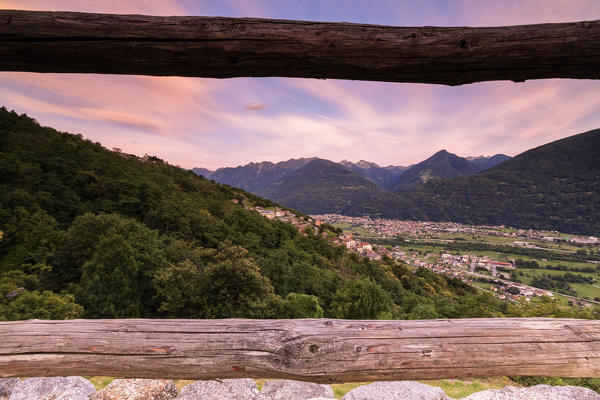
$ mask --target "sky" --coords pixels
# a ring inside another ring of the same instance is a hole
[[[64,131],[81,134],[110,148],[119,147],[126,153],[154,155],[183,168],[202,167],[212,169],[266,160],[276,162],[294,158],[315,156],[332,160],[367,160],[383,165],[408,165],[419,162],[442,149],[464,156],[490,155],[501,153],[513,156],[533,147],[600,127],[600,81],[555,79],[522,82],[486,82],[454,87],[440,85],[281,78],[251,78],[219,79],[78,74],[43,74],[0,71],[0,105],[35,118],[42,124]],[[130,0],[0,0],[0,9],[54,10],[130,14],[222,16],[353,22],[402,26],[496,26],[600,19],[600,0],[380,0],[363,1],[349,0]]]

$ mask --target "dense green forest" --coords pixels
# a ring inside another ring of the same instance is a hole
[[[547,299],[521,304],[504,303],[457,280],[447,278],[424,269],[413,270],[390,259],[379,262],[362,258],[312,233],[304,235],[291,225],[266,219],[255,212],[244,208],[243,204],[273,206],[271,202],[237,189],[217,184],[186,170],[171,166],[155,157],[138,157],[110,151],[82,137],[42,127],[34,119],[0,108],[0,320],[14,320],[32,318],[57,319],[81,317],[95,318],[144,317],[222,318],[228,317],[279,318],[313,317],[356,318],[442,318],[509,316],[572,316],[590,318],[598,316],[598,310],[565,308]]]

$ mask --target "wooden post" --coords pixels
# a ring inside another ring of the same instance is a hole
[[[523,81],[528,79],[559,78],[600,79],[600,21],[497,27],[398,27],[343,23],[328,23],[242,18],[196,17],[176,17],[0,10],[0,71],[13,71],[191,76],[219,78],[242,77],[294,77],[430,83],[456,85],[480,81],[499,80]]]
[[[0,377],[33,376],[98,375],[121,377],[202,379],[244,377],[297,379],[324,383],[408,379],[434,379],[477,376],[526,375],[577,377],[600,377],[600,321],[567,319],[476,319],[397,321],[363,321],[318,319],[280,320],[142,320],[93,320],[0,322]]]

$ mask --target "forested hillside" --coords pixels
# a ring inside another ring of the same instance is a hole
[[[503,303],[462,283],[424,270],[412,270],[389,259],[379,263],[363,259],[309,231],[305,236],[289,224],[269,220],[246,208],[242,204],[269,206],[273,203],[237,189],[213,183],[189,171],[171,166],[154,157],[140,158],[110,151],[81,137],[39,126],[34,119],[1,108],[0,114],[0,319],[50,318],[186,317],[203,318],[240,317],[272,318],[285,317],[392,318],[477,317],[521,314],[524,310]],[[546,312],[553,315],[566,312],[553,305]]]
[[[344,214],[357,205],[362,205],[361,213],[368,214],[386,206],[393,206],[394,195],[376,184],[344,166],[324,159],[316,159],[287,175],[284,179],[269,186],[257,192],[260,195],[292,208],[297,209],[309,214],[335,213]]]
[[[501,224],[524,228],[557,230],[563,232],[596,235],[600,234],[600,128],[550,143],[527,151],[488,170],[475,175],[448,180],[431,181],[415,191],[405,195],[406,205],[417,204],[428,219],[436,221],[445,220],[476,224]],[[411,217],[410,213],[404,213],[401,217]]]

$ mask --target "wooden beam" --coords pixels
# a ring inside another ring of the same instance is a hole
[[[404,321],[361,321],[320,319],[278,320],[116,320],[26,321],[0,323],[0,377],[99,375],[119,377],[201,379],[244,377],[265,378],[284,378],[327,383],[335,382],[410,379],[434,379],[477,376],[528,375],[574,377],[600,377],[600,321],[567,319],[507,319],[471,319]]]
[[[559,78],[600,79],[600,21],[497,27],[398,27],[343,23],[331,23],[243,18],[196,17],[176,17],[0,10],[0,71],[10,71],[191,76],[219,78],[244,77],[285,77],[324,78],[400,82],[415,82],[456,85],[480,81],[499,80],[524,81],[528,79]]]

